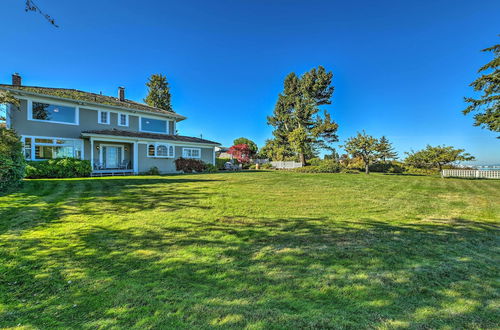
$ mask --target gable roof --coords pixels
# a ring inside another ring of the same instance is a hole
[[[98,105],[104,105],[148,112],[165,115],[170,115],[181,119],[185,119],[185,117],[176,113],[158,108],[149,106],[145,104],[126,99],[123,101],[116,97],[108,96],[74,89],[30,86],[26,86],[22,85],[20,86],[5,84],[0,84],[0,89],[7,89],[13,91],[17,91],[49,96],[66,99],[91,103]]]
[[[141,132],[127,131],[123,130],[111,129],[105,130],[92,130],[82,131],[82,135],[94,135],[117,136],[128,137],[148,139],[157,140],[164,140],[184,142],[197,143],[220,145],[220,143],[212,141],[194,137],[176,135],[160,134]]]

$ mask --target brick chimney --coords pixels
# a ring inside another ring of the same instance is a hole
[[[12,85],[15,86],[21,86],[21,82],[22,80],[21,76],[17,73],[13,73],[15,74],[12,74]]]
[[[123,87],[118,87],[118,97],[120,101],[125,101],[125,88]]]

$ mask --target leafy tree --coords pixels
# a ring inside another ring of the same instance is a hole
[[[268,124],[274,127],[274,144],[283,155],[297,154],[300,161],[305,164],[307,159],[315,155],[318,148],[330,148],[329,144],[338,140],[336,133],[338,126],[331,118],[330,114],[325,109],[320,116],[320,106],[331,104],[331,99],[334,89],[331,85],[333,74],[327,71],[320,65],[299,77],[294,73],[290,73],[285,79],[283,92],[279,94],[278,99],[272,116],[268,116]]]
[[[252,153],[251,156],[253,156],[257,154],[258,150],[256,143],[249,139],[243,137],[239,137],[241,138],[238,138],[233,141],[233,145],[235,145],[246,144]]]
[[[169,86],[165,76],[161,74],[152,74],[148,81],[145,85],[149,88],[147,97],[143,101],[150,106],[173,112],[171,104],[171,96]]]
[[[22,149],[22,144],[19,136],[13,130],[1,127],[0,128],[0,193],[3,193],[11,188],[19,186],[21,183],[25,173],[25,161]]]
[[[233,146],[229,148],[228,153],[238,160],[238,162],[243,163],[249,163],[252,152],[248,146],[249,145],[243,144],[239,144],[237,145],[233,145]]]
[[[369,175],[369,165],[380,158],[379,150],[380,146],[378,139],[372,136],[368,135],[364,131],[361,133],[358,132],[356,136],[351,138],[347,139],[343,147],[345,151],[353,157],[358,157],[362,159],[365,167],[365,173]]]
[[[457,162],[474,160],[476,158],[467,153],[466,154],[464,149],[456,149],[451,146],[434,146],[427,145],[425,149],[416,152],[412,151],[406,154],[408,155],[405,161],[408,165],[420,168],[428,168],[437,167],[441,171],[443,166]]]
[[[293,151],[289,147],[289,146],[284,144],[280,144],[277,139],[268,139],[263,147],[259,150],[258,154],[258,158],[264,159],[267,158],[278,161],[282,161],[293,155]]]
[[[378,153],[381,160],[385,162],[388,159],[397,159],[398,155],[391,143],[385,136],[383,136],[379,139],[378,146]]]
[[[32,11],[30,12],[35,12],[40,14],[52,25],[57,28],[58,27],[59,27],[55,22],[55,20],[49,15],[44,12],[35,4],[33,0],[25,0],[25,11],[27,12]]]
[[[4,105],[11,104],[18,107],[20,105],[19,100],[14,97],[11,92],[5,91],[0,91],[0,106]],[[4,107],[0,107],[0,122],[5,122],[7,114],[5,109],[7,109]]]
[[[474,116],[474,126],[479,126],[495,132],[500,132],[500,44],[481,50],[485,52],[494,52],[494,59],[482,67],[478,70],[478,73],[484,73],[469,85],[477,92],[482,91],[482,95],[478,99],[465,97],[465,101],[469,104],[463,112],[464,114],[468,114],[471,112],[477,112]]]
[[[326,154],[324,155],[324,159],[328,159],[333,160],[337,162],[339,162],[341,158],[340,156],[335,149],[336,148],[332,148],[331,152],[330,154]]]

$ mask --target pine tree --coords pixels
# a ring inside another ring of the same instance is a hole
[[[465,114],[472,112],[477,112],[474,116],[474,126],[479,126],[495,132],[500,132],[500,44],[481,50],[484,52],[494,52],[494,59],[479,69],[478,73],[485,73],[469,85],[477,92],[482,91],[482,94],[478,99],[465,97],[465,101],[469,103],[468,107],[462,112]]]
[[[299,160],[304,164],[307,158],[314,156],[319,148],[330,149],[329,143],[338,141],[336,133],[338,126],[331,118],[330,114],[325,109],[320,116],[320,106],[331,104],[331,99],[334,89],[331,85],[333,74],[327,71],[320,65],[299,77],[294,73],[290,73],[285,79],[283,92],[279,94],[273,115],[268,117],[268,124],[274,127],[273,133],[275,142],[280,148],[284,148],[286,153],[298,155]]]
[[[174,112],[171,105],[171,96],[169,86],[165,76],[161,74],[152,74],[148,81],[145,85],[149,88],[147,97],[143,101],[150,106],[162,109],[167,111]]]
[[[394,148],[387,138],[383,135],[379,140],[377,150],[379,154],[380,159],[385,162],[388,159],[397,159],[398,155]]]

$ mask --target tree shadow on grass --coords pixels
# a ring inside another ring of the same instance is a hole
[[[10,261],[3,265],[3,296],[0,300],[8,309],[0,313],[0,326],[30,325],[37,327],[133,327],[150,328],[173,327],[270,327],[291,328],[373,327],[382,326],[432,328],[447,326],[454,328],[495,327],[498,321],[493,307],[499,293],[495,283],[498,272],[498,261],[494,252],[498,247],[499,227],[491,223],[471,221],[465,219],[429,221],[409,224],[393,224],[367,219],[332,223],[328,218],[291,218],[285,219],[240,217],[221,217],[217,221],[191,220],[168,224],[154,230],[142,228],[112,229],[102,226],[82,230],[71,245],[55,236],[51,242],[25,238],[3,243],[2,259]]]
[[[148,210],[155,210],[167,212],[187,208],[207,209],[211,208],[199,202],[213,194],[197,186],[184,186],[190,183],[207,183],[221,180],[203,179],[198,179],[186,177],[178,178],[160,178],[156,179],[148,178],[121,178],[103,179],[99,178],[77,179],[59,179],[33,180],[26,182],[23,190],[10,195],[13,201],[0,209],[0,218],[9,220],[0,222],[0,235],[8,230],[22,231],[36,226],[59,221],[62,216],[67,216],[83,214],[87,216],[102,216],[115,213],[122,214],[131,214]]]

